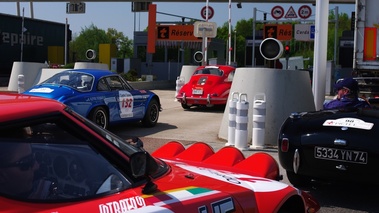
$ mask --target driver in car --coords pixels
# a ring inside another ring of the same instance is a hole
[[[35,171],[39,168],[39,164],[36,162],[30,143],[4,142],[0,142],[0,194],[22,198],[26,198],[30,196],[32,192],[33,188],[34,175]]]
[[[358,95],[358,83],[355,79],[351,78],[346,78],[336,82],[335,86],[334,84],[334,87],[337,92],[337,93],[336,97],[332,100],[326,103],[324,103],[323,107],[325,110],[338,109],[348,109],[363,108],[370,107],[370,106],[367,102],[363,100],[359,100]]]

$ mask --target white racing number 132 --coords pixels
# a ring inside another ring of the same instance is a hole
[[[123,118],[133,117],[133,109],[134,99],[132,95],[132,94],[127,91],[119,91],[119,103],[120,113],[120,117]]]

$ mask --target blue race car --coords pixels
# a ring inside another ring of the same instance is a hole
[[[88,118],[100,126],[106,129],[111,125],[127,122],[136,122],[141,121],[144,127],[152,127],[156,125],[161,110],[160,99],[155,93],[147,90],[139,90],[133,89],[131,85],[119,75],[107,70],[80,69],[62,71],[58,73],[41,83],[36,85],[24,92],[26,94],[54,99],[59,101],[69,106],[75,111],[83,116]]]

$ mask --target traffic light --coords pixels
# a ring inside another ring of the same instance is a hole
[[[201,51],[197,51],[196,53],[195,51],[194,58],[195,62],[198,62],[199,63],[203,61],[203,53]]]
[[[288,56],[289,56],[290,52],[290,47],[291,46],[287,45],[285,47],[285,55]]]
[[[260,50],[261,55],[267,60],[275,60],[280,58],[283,53],[283,44],[278,40],[274,38],[265,38],[261,43],[259,48]]]

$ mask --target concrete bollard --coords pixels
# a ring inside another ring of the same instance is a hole
[[[260,149],[264,148],[265,134],[265,130],[266,110],[266,98],[265,94],[256,94],[254,98],[253,109],[253,119],[252,140],[252,144],[249,148],[256,149]]]
[[[236,104],[236,121],[235,142],[235,147],[241,150],[248,150],[248,145],[247,147],[248,139],[248,115],[249,103],[247,100],[247,94],[243,93],[239,95],[239,99],[237,103]]]
[[[238,101],[238,97],[239,93],[237,92],[233,92],[229,101],[229,105],[228,128],[228,142],[224,145],[227,146],[234,146],[235,144],[235,140],[236,122],[236,105]]]
[[[179,93],[180,89],[182,88],[185,83],[185,81],[184,77],[178,76],[176,82],[176,88],[175,97],[175,101],[177,101],[176,97]]]
[[[23,93],[25,90],[25,78],[23,74],[19,74],[18,77],[18,93]]]

